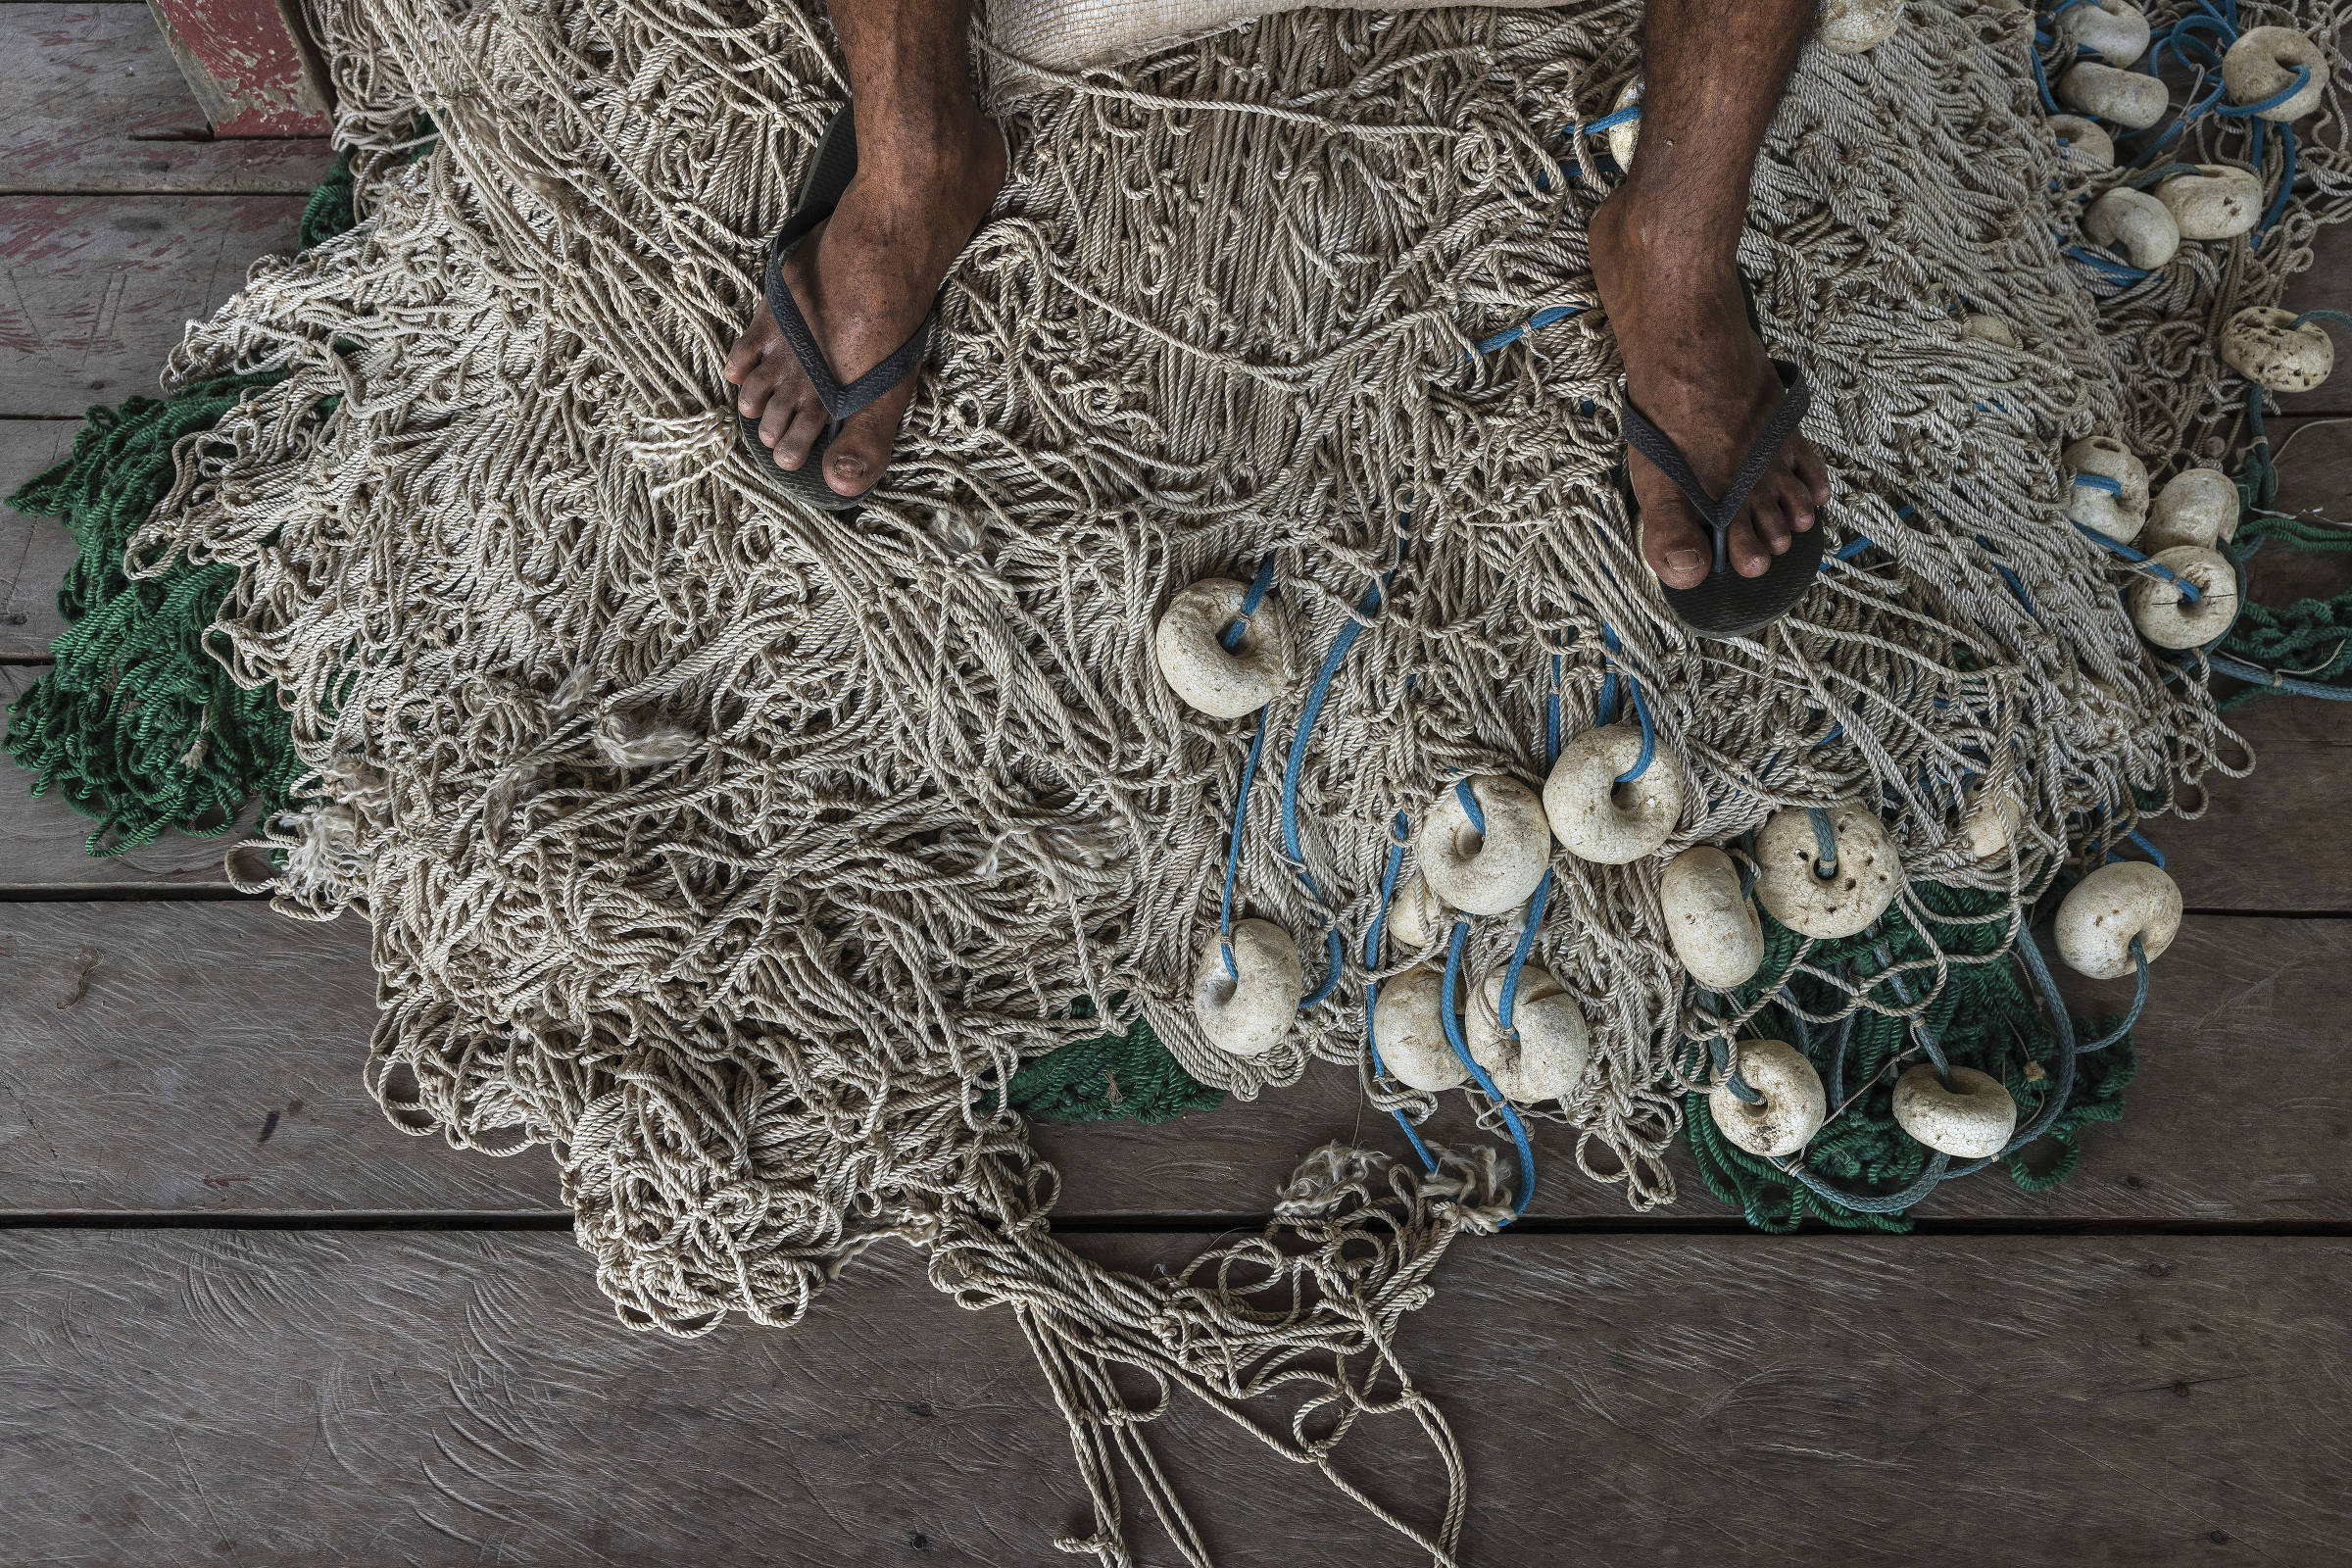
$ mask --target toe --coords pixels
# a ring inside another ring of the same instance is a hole
[[[763,305],[751,323],[733,345],[722,366],[722,375],[729,383],[741,385],[760,362],[774,333]]]
[[[778,375],[775,363],[772,359],[756,362],[745,373],[738,386],[737,409],[746,417],[762,418],[775,399]]]
[[[1827,504],[1830,494],[1830,483],[1826,468],[1815,449],[1800,435],[1789,441],[1788,450],[1793,471],[1800,480],[1816,508]]]
[[[1786,552],[1792,531],[1778,487],[1768,477],[1751,495],[1746,514],[1760,542],[1775,556]]]
[[[1768,476],[1768,483],[1777,491],[1781,506],[1792,532],[1801,532],[1813,526],[1816,509],[1810,490],[1801,477],[1791,471],[1785,471]]]
[[[777,465],[786,469],[796,470],[803,466],[826,423],[822,407],[811,394],[781,410],[775,418],[776,436],[770,443]]]
[[[860,496],[875,484],[889,464],[893,438],[911,397],[913,378],[908,380],[849,418],[831,441],[824,456],[824,480],[830,488],[843,497]]]
[[[1646,564],[1664,585],[1680,590],[1695,587],[1707,577],[1713,562],[1709,537],[1679,500],[1671,502],[1653,499],[1642,507],[1641,547]]]
[[[1770,567],[1774,553],[1760,540],[1754,521],[1754,509],[1751,505],[1734,523],[1728,533],[1729,554],[1735,569],[1740,576],[1752,578],[1762,576]]]

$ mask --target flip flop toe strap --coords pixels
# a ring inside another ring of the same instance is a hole
[[[1716,571],[1728,565],[1728,530],[1774,459],[1799,425],[1811,403],[1811,388],[1800,368],[1788,362],[1772,361],[1783,387],[1781,398],[1722,498],[1712,497],[1698,481],[1686,457],[1670,438],[1628,399],[1623,406],[1623,422],[1629,442],[1673,482],[1713,535]]]
[[[828,435],[838,432],[841,423],[911,375],[924,358],[937,315],[935,305],[912,333],[894,353],[845,386],[837,379],[783,276],[783,267],[807,236],[807,225],[797,234],[788,228],[772,251],[765,276],[765,299],[786,344],[812,386],[830,420]]]

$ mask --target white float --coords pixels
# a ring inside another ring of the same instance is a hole
[[[2311,390],[2325,382],[2332,371],[2332,342],[2318,322],[2296,323],[2295,314],[2275,307],[2254,306],[2236,312],[2224,326],[2218,343],[2221,358],[2237,372],[2274,393],[2293,393]]]
[[[1803,935],[1823,940],[1853,936],[1873,923],[1894,900],[1904,881],[1898,854],[1879,817],[1851,802],[1827,808],[1838,855],[1834,874],[1821,876],[1817,838],[1806,808],[1783,808],[1768,819],[1756,835],[1756,897],[1775,918]]]
[[[2082,220],[2082,230],[2094,243],[2121,254],[2132,267],[2150,271],[2164,268],[2178,255],[2180,235],[2170,210],[2158,199],[2144,191],[2121,187],[2108,190],[2090,203]]]
[[[1230,934],[1233,967],[1227,968],[1224,940],[1213,932],[1202,953],[1194,985],[1194,1012],[1208,1043],[1228,1054],[1245,1058],[1262,1055],[1280,1044],[1294,1022],[1304,988],[1303,968],[1293,936],[1283,928],[1262,920],[1247,919],[1235,923]]]
[[[1408,953],[1421,951],[1429,946],[1445,928],[1446,918],[1443,905],[1430,890],[1417,868],[1405,877],[1396,891],[1388,909],[1385,924],[1386,934],[1398,951]]]
[[[2280,26],[2258,26],[2245,31],[2227,49],[2222,66],[2224,91],[2233,105],[2258,103],[2291,87],[2297,67],[2308,68],[2311,76],[2305,86],[2278,105],[2260,112],[2259,118],[2277,122],[2296,121],[2318,108],[2330,72],[2325,51],[2313,38],[2294,29]]]
[[[1713,846],[1695,846],[1681,853],[1668,863],[1661,880],[1660,897],[1670,942],[1679,960],[1699,985],[1721,992],[1743,984],[1754,975],[1764,956],[1764,940],[1758,915],[1741,890],[1739,869],[1728,855]]]
[[[1576,1002],[1546,970],[1530,965],[1520,971],[1512,1016],[1513,1035],[1506,1035],[1498,1023],[1504,974],[1490,974],[1478,989],[1476,1005],[1466,1009],[1465,1026],[1467,1049],[1505,1099],[1520,1104],[1535,1104],[1571,1096],[1582,1079],[1591,1055],[1590,1028]]]
[[[2163,869],[2144,861],[2114,861],[2090,871],[2062,901],[2053,928],[2061,960],[2087,978],[2104,980],[2132,976],[2136,970],[2130,944],[2136,937],[2148,961],[2153,963],[2176,939],[2183,906],[2179,887]]]
[[[1825,49],[1844,56],[1868,52],[1892,35],[1899,25],[1903,0],[1823,0],[1818,16],[1816,36]]]
[[[2074,111],[2135,130],[2156,124],[2169,108],[2169,90],[2158,78],[2085,59],[2072,66],[2060,76],[2054,92],[2058,100]]]
[[[1977,1159],[1996,1156],[2008,1146],[2016,1127],[2018,1105],[2000,1080],[1976,1069],[1957,1065],[1950,1068],[1951,1087],[1947,1088],[1933,1065],[1921,1064],[1906,1070],[1895,1083],[1891,1110],[1898,1125],[1921,1145],[1956,1158]]]
[[[1960,328],[1961,336],[2012,348],[2017,347],[2017,341],[2010,327],[2001,318],[1988,315],[1972,313],[1963,317]]]
[[[2153,554],[2183,545],[2210,549],[2233,536],[2239,519],[2240,498],[2235,482],[2218,469],[2199,467],[2184,470],[2167,482],[2153,499],[2147,527],[2139,540],[2140,547]]]
[[[1978,859],[1988,859],[2005,854],[2015,842],[2023,817],[2023,807],[2013,787],[2004,785],[1993,789],[1981,788],[1972,794],[1962,826],[1964,840],[1972,857]]]
[[[2229,558],[2210,548],[2181,545],[2162,551],[2150,558],[2153,564],[2196,588],[2198,597],[2191,601],[2178,584],[2146,573],[2136,577],[2128,592],[2131,615],[2141,636],[2156,647],[2179,650],[2206,646],[2225,635],[2237,612],[2238,597],[2235,569]]]
[[[1826,1092],[1819,1076],[1807,1058],[1788,1043],[1777,1040],[1752,1040],[1739,1043],[1733,1058],[1740,1079],[1761,1098],[1752,1104],[1736,1096],[1727,1080],[1710,1090],[1708,1104],[1711,1118],[1724,1135],[1743,1150],[1771,1159],[1797,1153],[1820,1128],[1827,1117]]]
[[[1630,172],[1638,145],[1641,124],[1639,117],[1612,126],[1605,134],[1605,142],[1611,157],[1622,171]],[[1639,105],[1642,100],[1643,88],[1642,78],[1637,76],[1622,88],[1614,103],[1612,113]]]
[[[1194,582],[1176,593],[1157,623],[1153,643],[1155,662],[1168,686],[1186,705],[1216,718],[1236,718],[1254,712],[1280,695],[1290,683],[1289,642],[1286,618],[1270,600],[1262,600],[1246,624],[1235,648],[1227,650],[1222,638],[1239,616],[1249,586],[1231,579],[1209,578]]]
[[[1616,780],[1635,765],[1642,747],[1639,724],[1625,722],[1581,731],[1564,746],[1544,786],[1543,807],[1551,831],[1572,855],[1593,863],[1625,864],[1655,852],[1672,835],[1682,812],[1685,792],[1681,761],[1661,741],[1655,745],[1649,764],[1639,778],[1620,784]]]
[[[2144,465],[2119,439],[2099,434],[2070,444],[2061,457],[2068,483],[2064,509],[2069,519],[2121,543],[2130,543],[2143,527],[2150,504],[2148,476]],[[2071,482],[2077,474],[2112,480],[2120,487],[2117,493]]]
[[[2266,205],[2262,179],[2251,170],[2231,165],[2198,165],[2194,172],[2173,175],[2156,184],[2154,194],[2172,216],[2180,238],[2194,241],[2225,240],[2253,230]]]
[[[2088,49],[2101,63],[2120,68],[2132,66],[2146,53],[2150,38],[2150,24],[2144,14],[2124,0],[2098,0],[2070,8],[2056,19],[2054,29],[2059,41],[2080,49]]]
[[[1415,862],[1430,891],[1447,906],[1480,916],[1505,913],[1526,902],[1542,879],[1550,856],[1550,831],[1542,805],[1533,791],[1515,778],[1488,774],[1468,781],[1484,819],[1484,830],[1474,827],[1452,785],[1443,789],[1424,813],[1415,841]]]
[[[2069,173],[2104,172],[2115,168],[2115,152],[2112,138],[2106,130],[2091,120],[2080,116],[2060,114],[2048,117],[2045,122],[2052,135],[2064,142],[2060,150],[2061,163]]]
[[[1405,1086],[1427,1093],[1439,1093],[1461,1085],[1469,1076],[1447,1039],[1443,1008],[1443,973],[1434,967],[1423,965],[1382,983],[1374,1007],[1374,1043],[1384,1068]]]

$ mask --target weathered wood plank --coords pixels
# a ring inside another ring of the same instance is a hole
[[[361,1077],[376,1009],[366,924],[355,919],[319,924],[284,920],[259,903],[111,905],[0,905],[0,1208],[14,1211],[148,1210],[272,1212],[545,1210],[561,1206],[553,1163],[544,1152],[493,1160],[396,1131],[364,1089]]]
[[[1044,1563],[1054,1537],[1089,1525],[1065,1432],[1009,1315],[956,1310],[900,1249],[866,1254],[791,1332],[733,1327],[690,1344],[625,1334],[592,1294],[589,1264],[562,1235],[48,1231],[0,1235],[0,1452],[11,1480],[11,1552],[27,1561],[783,1563]],[[2335,1240],[1936,1238],[1887,1245],[1835,1238],[1508,1237],[1457,1242],[1397,1350],[1460,1436],[1474,1494],[1461,1560],[1501,1565],[1592,1561],[1792,1562],[2342,1562],[2352,1523],[2342,1476],[2352,1416],[2352,1247]],[[1179,1396],[1148,1433],[1218,1562],[1426,1563],[1337,1494]],[[1407,1421],[1366,1421],[1341,1451],[1342,1472],[1417,1523],[1443,1508],[1444,1481]],[[1137,1268],[1192,1255],[1205,1236],[1082,1240],[1080,1250]],[[1129,1537],[1145,1562],[1176,1560],[1146,1509],[1130,1497]]]
[[[0,417],[78,416],[89,405],[155,391],[161,368],[190,319],[207,317],[239,288],[256,257],[294,249],[303,201],[295,196],[174,197],[0,197]]]
[[[45,657],[52,640],[65,628],[56,609],[56,592],[75,553],[71,531],[50,518],[30,518],[0,506],[0,660]],[[36,420],[0,420],[0,502],[70,453],[77,422],[67,418]]]
[[[559,1201],[545,1152],[496,1162],[410,1140],[385,1127],[359,1080],[374,1010],[364,930],[356,921],[315,928],[286,921],[255,904],[0,904],[0,1037],[14,1088],[0,1107],[0,1150],[38,1152],[0,1159],[0,1211],[177,1209],[229,1212],[544,1208]],[[1992,1174],[1950,1186],[1924,1211],[1934,1217],[2119,1221],[2352,1220],[2352,1095],[2332,1069],[2352,1044],[2338,979],[2352,961],[2352,922],[2197,917],[2160,964],[2125,1121],[2089,1131],[2082,1167],[2059,1193],[2034,1198]],[[1069,1217],[1261,1213],[1301,1154],[1334,1138],[1408,1153],[1387,1115],[1359,1104],[1351,1074],[1326,1067],[1292,1089],[1152,1129],[1124,1124],[1037,1128],[1038,1143],[1066,1178],[1061,1212]],[[1579,1175],[1563,1130],[1540,1125],[1539,1219],[1624,1216],[1623,1196]],[[1677,1153],[1684,1198],[1673,1217],[1729,1217]],[[1437,1133],[1471,1139],[1457,1096]],[[271,1109],[281,1112],[274,1135],[260,1137]]]
[[[216,134],[222,137],[320,137],[329,131],[327,86],[310,44],[296,36],[295,24],[280,0],[149,0],[149,5],[189,86]]]
[[[0,59],[0,193],[307,193],[322,177],[333,155],[324,138],[216,139],[155,22],[143,7],[115,4],[18,4],[4,13],[11,43]]]

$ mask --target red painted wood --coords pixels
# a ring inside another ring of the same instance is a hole
[[[328,133],[328,99],[323,76],[278,0],[148,0],[217,137],[312,137]]]

